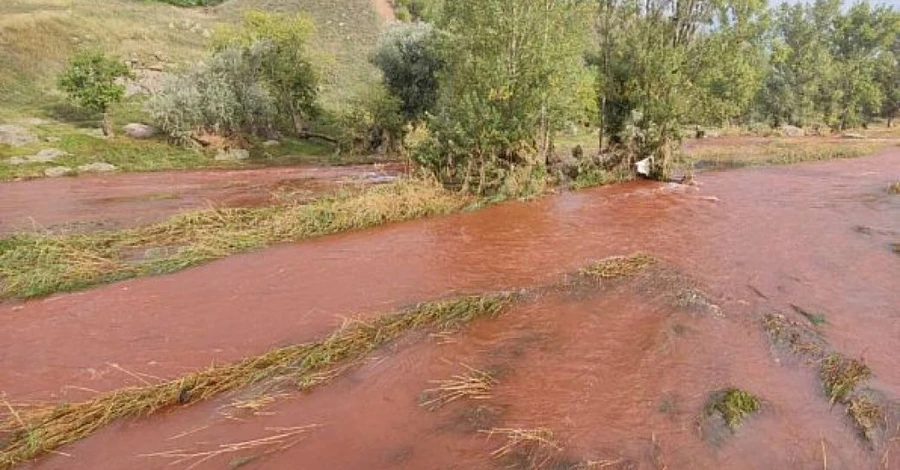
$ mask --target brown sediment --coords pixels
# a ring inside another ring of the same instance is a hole
[[[79,233],[125,228],[157,222],[177,213],[209,207],[248,207],[277,202],[283,198],[295,199],[316,197],[343,184],[364,183],[367,174],[396,175],[402,171],[399,165],[359,165],[344,167],[312,167],[241,170],[191,171],[112,174],[50,179],[42,179],[0,183],[0,236],[16,232],[45,231]]]
[[[900,337],[896,313],[900,266],[886,248],[892,241],[854,232],[857,225],[900,234],[899,202],[883,192],[900,166],[896,153],[871,158],[701,175],[695,189],[640,182],[488,208],[482,211],[340,235],[229,259],[170,276],[127,282],[29,303],[0,305],[0,387],[12,402],[37,400],[76,401],[94,395],[83,388],[107,391],[140,381],[116,368],[170,379],[204,367],[266,352],[275,345],[309,341],[328,333],[345,315],[372,318],[410,302],[460,292],[501,290],[551,282],[592,260],[616,254],[643,251],[659,255],[698,282],[694,289],[720,308],[722,315],[689,315],[672,292],[653,291],[639,276],[630,284],[606,283],[604,296],[550,292],[458,338],[402,344],[301,399],[274,403],[261,415],[239,422],[216,413],[227,402],[214,401],[145,420],[120,422],[61,450],[73,457],[50,455],[32,468],[129,468],[140,470],[168,468],[169,461],[137,456],[181,448],[204,450],[193,442],[233,443],[265,436],[265,428],[322,424],[299,445],[248,464],[247,468],[294,469],[298,463],[352,469],[460,467],[478,469],[496,466],[490,455],[497,443],[474,437],[459,421],[467,402],[457,401],[434,413],[420,408],[418,399],[430,380],[455,375],[461,362],[484,371],[506,365],[487,407],[494,411],[468,414],[488,427],[553,430],[571,461],[621,461],[651,469],[655,456],[671,468],[791,468],[820,466],[824,441],[830,468],[879,468],[881,457],[860,445],[842,407],[830,407],[813,368],[786,367],[773,361],[767,341],[757,328],[760,310],[793,313],[789,306],[826,307],[828,323],[813,330],[828,348],[865,359],[885,396],[900,396]],[[698,438],[693,423],[711,391],[731,386],[754,391],[772,404],[716,449]],[[209,428],[174,441],[169,438],[209,424]]]

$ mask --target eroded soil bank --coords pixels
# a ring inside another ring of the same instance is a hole
[[[893,399],[900,397],[900,310],[900,260],[890,246],[900,238],[900,201],[884,190],[900,173],[900,151],[863,159],[703,174],[697,188],[635,183],[492,207],[482,211],[340,235],[231,258],[169,276],[131,281],[0,309],[0,387],[11,401],[81,399],[97,391],[178,375],[210,364],[262,353],[273,346],[315,339],[340,324],[343,316],[377,314],[405,304],[458,292],[481,292],[557,282],[562,275],[601,257],[638,251],[651,253],[689,276],[716,306],[697,310],[674,301],[664,283],[638,282],[595,291],[550,293],[495,320],[480,321],[453,338],[410,337],[331,384],[307,394],[291,394],[258,411],[228,407],[234,397],[113,426],[32,466],[36,468],[169,469],[170,459],[145,456],[179,448],[195,454],[228,443],[264,438],[284,428],[319,425],[279,452],[264,456],[266,448],[220,455],[195,468],[298,468],[488,468],[508,464],[491,456],[504,440],[477,431],[494,428],[551,428],[560,449],[552,457],[562,468],[607,461],[607,468],[823,468],[900,468],[896,446],[874,452],[859,440],[840,407],[829,407],[813,370],[778,360],[760,326],[761,315],[775,311],[803,320],[792,306],[825,317],[818,330],[837,351],[864,358],[874,371],[873,385]],[[763,398],[763,411],[730,436],[709,435],[696,420],[709,393],[730,385],[749,390]],[[432,413],[418,405],[429,382],[461,373],[463,364],[494,372],[498,382],[485,402],[459,401]]]
[[[210,206],[245,207],[274,203],[281,197],[299,199],[315,197],[340,185],[361,183],[400,173],[403,165],[360,165],[340,167],[273,168],[227,171],[223,170],[113,174],[62,178],[52,178],[0,183],[0,235],[23,231],[85,232],[116,229],[158,222],[176,213]]]

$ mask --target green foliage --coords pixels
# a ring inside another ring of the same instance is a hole
[[[288,129],[297,136],[304,136],[308,130],[310,120],[318,114],[319,75],[314,65],[307,43],[313,29],[312,23],[303,16],[282,16],[259,12],[252,12],[245,15],[243,24],[239,27],[223,27],[217,32],[214,51],[210,59],[171,81],[163,90],[148,101],[147,110],[162,130],[175,140],[185,142],[198,132],[228,135],[242,133],[269,136],[280,130]]]
[[[438,17],[443,6],[444,0],[396,0],[395,4],[397,12],[397,16],[400,21],[417,21],[434,22]],[[405,11],[405,15],[400,13]]]
[[[246,53],[262,44],[267,45],[261,49],[259,73],[273,97],[280,117],[291,124],[295,132],[301,134],[307,130],[309,121],[318,113],[317,101],[319,90],[320,74],[315,65],[309,46],[310,39],[315,30],[312,21],[301,15],[290,16],[256,11],[246,13],[242,24],[237,27],[223,27],[218,30],[214,41],[217,52],[232,48],[240,48]]]
[[[390,94],[383,87],[373,87],[367,92],[351,100],[349,104],[349,109],[343,113],[339,119],[341,152],[349,154],[360,154],[383,153],[398,154],[401,150],[405,121],[401,110],[402,104],[398,99]]]
[[[505,179],[515,174],[531,174],[530,170],[520,171],[516,167],[544,166],[551,146],[551,137],[566,119],[566,112],[571,109],[573,79],[580,76],[588,12],[584,2],[562,2],[547,0],[528,0],[513,2],[502,0],[461,0],[445,3],[439,26],[443,31],[437,47],[446,66],[439,75],[439,96],[435,115],[429,122],[430,140],[417,155],[420,163],[447,183],[459,185],[462,189],[482,193],[503,186]]]
[[[115,59],[106,56],[100,51],[84,51],[77,54],[69,63],[65,70],[58,78],[58,86],[82,107],[93,112],[105,113],[111,104],[121,101],[125,93],[125,86],[118,80],[132,76],[126,65]]]
[[[735,388],[731,388],[713,394],[707,405],[706,410],[707,415],[718,414],[722,417],[725,422],[731,430],[735,430],[742,424],[744,419],[760,410],[760,399],[746,391]]]
[[[408,122],[415,123],[423,119],[428,111],[432,111],[437,98],[438,88],[437,74],[441,66],[441,61],[436,48],[436,40],[434,28],[425,22],[411,25],[404,25],[392,28],[386,31],[380,40],[373,57],[373,62],[384,74],[384,82],[390,92],[400,100],[403,116]]]
[[[207,63],[201,64],[169,81],[162,90],[148,100],[146,108],[155,123],[174,140],[187,144],[197,132],[228,135],[244,132],[262,134],[271,131],[276,114],[275,99],[261,80],[261,71],[270,47],[269,43],[256,43],[248,48],[228,47],[214,54]]]

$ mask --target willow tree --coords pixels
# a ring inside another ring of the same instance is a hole
[[[661,179],[667,176],[674,152],[681,137],[679,129],[685,124],[709,121],[724,121],[742,114],[747,110],[759,87],[760,74],[757,70],[762,62],[762,34],[765,23],[765,4],[759,0],[648,0],[637,2],[630,0],[600,0],[597,21],[599,48],[597,61],[600,77],[598,96],[602,134],[608,137],[610,154],[617,157],[613,162],[633,163],[637,159],[651,158],[651,175]]]
[[[441,31],[438,49],[444,65],[439,77],[439,94],[434,116],[429,123],[431,141],[420,154],[420,161],[446,182],[460,184],[463,189],[483,193],[500,187],[513,175],[533,174],[543,168],[551,149],[554,132],[562,125],[575,97],[575,81],[584,77],[583,52],[586,38],[589,3],[577,0],[458,0],[445,3],[438,26]]]

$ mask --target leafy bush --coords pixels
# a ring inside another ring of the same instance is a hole
[[[213,55],[208,63],[198,65],[186,73],[169,81],[160,92],[151,97],[146,104],[147,110],[156,124],[174,140],[187,144],[195,133],[202,132],[224,135],[245,132],[260,134],[271,131],[276,113],[275,100],[260,80],[260,69],[267,50],[270,46],[266,43],[258,43],[247,50],[233,47],[225,49]]]
[[[399,100],[388,93],[384,88],[374,87],[361,96],[351,100],[349,109],[339,118],[339,127],[341,131],[341,135],[339,144],[342,151],[353,154],[380,153],[396,153],[401,150],[403,130],[405,124],[401,111],[401,104]]]
[[[314,63],[314,59],[309,47],[309,41],[315,29],[312,21],[301,15],[281,15],[256,11],[246,13],[241,26],[225,26],[218,30],[215,39],[215,49],[240,48],[247,50],[260,43],[268,44],[260,58],[259,78],[275,98],[280,123],[290,127],[300,136],[308,130],[309,121],[319,113],[317,102],[319,91],[320,74]]]
[[[105,135],[110,135],[112,131],[112,125],[109,120],[108,109],[111,104],[121,101],[125,93],[125,86],[119,83],[120,79],[130,77],[131,73],[127,66],[117,60],[107,57],[101,51],[85,51],[76,55],[70,62],[65,70],[58,78],[58,86],[82,107],[90,111],[103,113],[103,130]]]
[[[435,46],[435,31],[431,25],[423,23],[403,25],[387,30],[378,43],[372,62],[382,71],[387,89],[400,100],[402,113],[408,122],[415,122],[424,118],[426,112],[432,110],[437,99],[438,85],[437,75],[442,62]]]
[[[242,26],[221,28],[217,33],[214,52],[208,62],[197,66],[173,80],[159,93],[148,100],[147,109],[158,125],[174,140],[188,142],[195,133],[201,132],[225,135],[247,133],[270,137],[279,130],[286,130],[302,137],[306,136],[310,120],[318,114],[319,76],[307,47],[314,25],[303,16],[284,16],[260,12],[251,12],[246,15]]]

